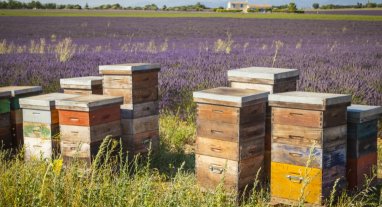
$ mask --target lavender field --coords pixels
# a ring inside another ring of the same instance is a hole
[[[45,92],[58,91],[60,78],[98,74],[98,65],[119,63],[138,62],[160,63],[162,67],[160,75],[160,92],[162,109],[173,109],[190,103],[191,91],[204,88],[227,85],[226,70],[251,66],[269,66],[300,69],[301,75],[298,85],[298,90],[343,93],[353,94],[353,102],[358,103],[382,105],[382,22],[287,20],[203,18],[121,18],[81,17],[0,17],[0,85],[23,84],[43,85]]]

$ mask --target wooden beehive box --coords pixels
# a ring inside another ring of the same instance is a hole
[[[99,76],[86,76],[84,77],[78,77],[72,78],[60,79],[60,83],[62,90],[63,88],[64,93],[73,94],[83,95],[96,94],[102,95],[103,94],[103,90],[102,85],[103,78]]]
[[[198,182],[204,189],[212,189],[218,186],[224,176],[224,187],[228,190],[242,191],[244,187],[253,183],[259,170],[263,170],[265,121],[266,104],[268,93],[256,90],[229,88],[223,87],[194,92],[194,100],[197,104],[197,129],[196,152],[196,173]]]
[[[272,121],[271,186],[271,193],[272,199],[281,200],[288,200],[292,202],[298,202],[301,189],[305,188],[307,194],[305,201],[312,204],[320,204],[327,199],[334,184],[337,179],[340,179],[339,186],[345,185],[346,181],[342,179],[345,175],[346,171],[347,127],[347,113],[346,108],[350,105],[351,95],[305,92],[301,92],[295,91],[269,95],[269,104],[272,108]],[[314,178],[310,176],[301,174],[307,171],[313,172]]]
[[[59,112],[59,119],[61,138],[61,153],[64,159],[64,162],[67,163],[74,159],[85,160],[88,164],[97,153],[98,149],[102,142],[107,136],[116,137],[121,136],[120,106],[123,102],[123,98],[119,97],[102,95],[88,95],[57,101],[57,106],[56,106]]]
[[[42,93],[42,87],[40,86],[7,86],[5,87],[0,87],[0,91],[7,91],[11,92],[11,96],[9,100],[10,101],[10,105],[11,125],[11,129],[12,143],[14,147],[20,147],[23,145],[22,118],[22,111],[20,108],[19,99],[25,97],[33,96],[38,95]],[[1,105],[1,100],[0,103]]]
[[[41,158],[46,159],[50,159],[59,153],[59,123],[58,112],[55,106],[57,100],[69,98],[78,97],[78,95],[58,93],[47,94],[27,97],[19,100],[20,107],[22,108],[22,121],[23,141],[25,148],[25,159],[29,160],[33,158],[37,159]]]
[[[9,91],[1,91],[0,89],[0,145],[5,147],[6,148],[12,147],[13,143],[12,144],[11,131],[11,126],[10,107],[10,103],[9,99],[11,96],[11,92]]]
[[[160,69],[160,66],[156,64],[140,63],[133,63],[129,64],[107,65],[99,66],[99,71],[102,76],[103,74],[103,92],[105,95],[120,96],[124,96],[124,104],[136,104],[148,102],[154,102],[158,100],[158,73]]]
[[[347,164],[347,176],[349,185],[349,189],[362,188],[366,181],[365,174],[369,179],[373,177],[373,173],[377,165],[377,153],[378,121],[382,113],[382,106],[352,105],[347,108],[347,114],[348,120],[347,127],[348,133]]]

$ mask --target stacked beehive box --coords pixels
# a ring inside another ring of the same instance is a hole
[[[352,105],[347,108],[348,124],[348,147],[347,174],[349,189],[362,188],[366,182],[365,175],[370,179],[374,176],[373,173],[376,173],[377,165],[377,159],[378,155],[377,150],[378,121],[379,118],[382,113],[382,107],[378,106]],[[375,183],[376,179],[375,177],[372,183]]]
[[[296,87],[297,81],[299,77],[299,71],[295,69],[269,68],[265,67],[250,67],[246,68],[231,70],[228,71],[228,78],[231,87],[235,88],[252,89],[267,91],[271,93],[279,93],[283,92],[296,91]],[[265,176],[269,179],[270,175],[271,151],[271,108],[267,106],[266,123],[265,145],[264,164]]]
[[[11,129],[10,109],[10,102],[9,100],[11,96],[11,92],[9,91],[0,91],[0,149],[3,148],[8,148],[12,146]]]
[[[258,172],[263,166],[266,104],[268,92],[263,92],[256,90],[240,89],[221,87],[197,92],[193,94],[194,100],[197,104],[197,129],[196,152],[196,174],[198,182],[204,189],[214,189],[224,179],[224,186],[226,190],[240,192],[247,185],[252,185]]]
[[[20,99],[20,106],[23,112],[23,129],[25,153],[25,160],[38,159],[51,159],[59,153],[59,119],[58,112],[55,106],[56,100],[76,97],[79,95],[56,93],[49,94],[39,95]]]
[[[124,142],[127,146],[128,151],[133,154],[144,154],[150,150],[156,150],[159,145],[159,131],[158,116],[159,112],[158,99],[158,73],[160,69],[160,65],[139,63],[135,64],[111,65],[100,66],[100,72],[103,76],[104,95],[115,95],[124,97],[124,105],[121,106],[122,126],[122,137]]]
[[[61,154],[65,163],[70,162],[73,158],[84,162],[90,164],[93,158],[97,153],[102,142],[107,136],[118,137],[121,135],[120,106],[123,101],[123,97],[118,97],[98,95],[89,95],[85,96],[82,96],[60,100],[56,100],[56,108],[58,109],[59,117]]]
[[[298,203],[302,197],[306,203],[321,205],[324,200],[328,198],[336,180],[340,179],[337,187],[342,187],[347,184],[345,179],[346,175],[347,121],[347,108],[350,104],[351,96],[347,95],[332,94],[305,92],[285,92],[287,93],[273,94],[269,95],[269,104],[272,108],[272,128],[271,183],[271,197],[274,202],[289,203]]]
[[[11,93],[10,104],[11,123],[11,127],[12,143],[13,147],[21,147],[23,143],[23,136],[22,111],[20,108],[19,99],[21,98],[38,95],[42,93],[42,87],[40,86],[5,86],[7,87],[2,87],[1,86],[0,91],[10,91]]]
[[[94,94],[98,94],[102,95],[103,93],[102,82],[103,78],[102,77],[94,76],[88,76],[84,77],[78,77],[74,78],[60,79],[60,83],[62,90],[63,88],[64,93],[71,94],[85,95]]]

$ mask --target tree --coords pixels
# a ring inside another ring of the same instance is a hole
[[[320,5],[318,4],[320,3],[313,3],[312,7],[315,9],[318,9]]]
[[[295,3],[291,2],[292,3],[289,3],[288,7],[288,11],[293,13],[297,11],[297,7]]]
[[[163,5],[162,9],[163,11],[167,10],[167,6],[165,5]]]
[[[85,9],[89,9],[89,6],[87,2],[86,1],[85,8]]]

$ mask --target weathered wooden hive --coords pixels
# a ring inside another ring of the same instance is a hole
[[[23,132],[23,138],[25,150],[25,160],[38,159],[51,159],[59,154],[59,116],[56,107],[56,101],[62,99],[77,97],[78,95],[58,93],[49,93],[51,94],[38,95],[20,99],[19,103],[22,110]]]
[[[242,89],[221,87],[217,88],[194,92],[193,96],[194,100],[197,104],[197,129],[195,169],[198,183],[205,189],[213,189],[217,187],[224,177],[224,186],[226,190],[239,192],[253,183],[259,170],[261,175],[263,166],[266,104],[268,93],[256,90]]]
[[[83,77],[78,77],[72,78],[60,79],[60,83],[62,90],[63,88],[64,93],[73,94],[83,95],[96,94],[102,95],[103,93],[102,82],[103,78],[99,76],[87,76]]]
[[[22,147],[23,143],[23,128],[22,111],[20,108],[19,99],[22,98],[38,95],[42,93],[42,87],[40,86],[8,86],[4,87],[0,87],[0,91],[11,91],[10,105],[11,125],[12,145],[14,148],[18,147]]]
[[[346,163],[347,159],[346,155],[347,143],[347,106],[349,106],[351,101],[351,96],[347,95],[320,93],[303,92],[287,92],[278,94],[271,94],[269,97],[269,104],[272,108],[272,132],[271,173],[271,196],[273,201],[284,203],[297,203],[302,196],[307,203],[320,205],[328,198],[333,187],[337,179],[340,179],[337,188],[342,189],[346,183]]]
[[[230,83],[230,86],[234,88],[253,89],[270,92],[271,94],[276,93],[287,92],[292,91],[296,91],[297,80],[299,79],[299,70],[295,69],[272,68],[264,67],[251,67],[247,68],[228,70],[228,79]],[[267,107],[266,122],[265,146],[264,163],[265,176],[269,179],[270,175],[271,151],[271,114],[270,107]]]
[[[347,108],[348,128],[347,169],[347,174],[349,189],[362,188],[366,182],[365,174],[367,179],[371,179],[377,171],[377,159],[378,155],[377,150],[378,125],[378,121],[382,113],[382,107],[380,106],[352,105]],[[376,179],[374,177],[373,184],[375,184]]]
[[[73,158],[82,161],[88,164],[90,164],[93,158],[97,153],[102,142],[107,136],[115,137],[119,138],[121,134],[120,111],[120,105],[124,102],[122,97],[99,95],[87,95],[63,100],[57,100],[56,105],[59,115],[61,154],[65,163],[70,162]]]
[[[1,91],[0,89],[0,146],[6,148],[8,148],[12,146],[11,125],[10,106],[10,102],[11,92],[9,91]]]
[[[150,149],[154,151],[158,149],[159,145],[159,120],[158,116],[159,112],[158,97],[158,73],[160,70],[160,66],[155,64],[137,63],[130,64],[110,65],[99,66],[99,70],[103,77],[104,95],[115,95],[124,97],[124,103],[121,107],[121,112],[122,134],[123,140],[126,145],[129,152],[133,154],[146,154]]]

